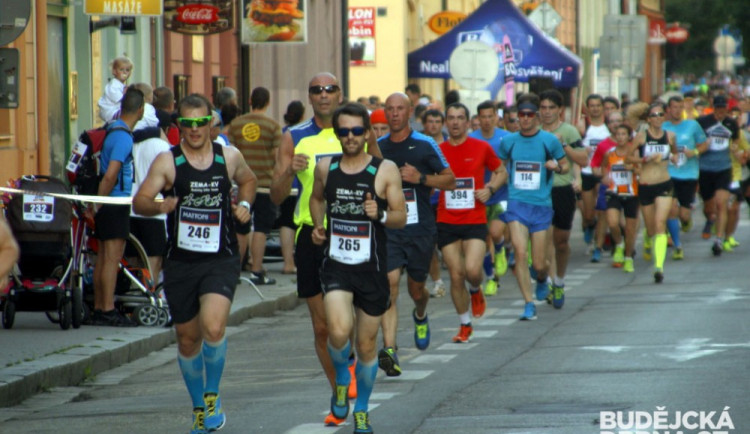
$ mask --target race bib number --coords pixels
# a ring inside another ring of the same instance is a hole
[[[445,201],[447,209],[473,209],[475,205],[474,192],[474,178],[456,178],[456,189],[449,191],[445,191]]]
[[[668,158],[670,146],[666,144],[646,144],[644,147],[644,156],[647,157],[657,154],[662,156],[662,160]]]
[[[513,178],[514,187],[520,190],[536,190],[540,188],[541,182],[541,163],[537,162],[528,162],[518,161],[514,163],[514,180]]]
[[[371,222],[363,221],[352,221],[332,219],[330,223],[331,227],[331,238],[329,248],[329,257],[334,260],[342,264],[355,265],[365,263],[370,260],[371,250],[371,232],[372,226]]]
[[[679,167],[683,165],[687,162],[687,157],[685,153],[688,149],[684,146],[678,146],[678,157],[676,165],[676,167]]]
[[[46,196],[27,194],[23,194],[23,214],[22,216],[24,221],[45,222],[51,222],[54,217],[54,198],[50,196]]]
[[[713,151],[722,151],[728,149],[729,145],[729,137],[712,136],[710,142],[709,149]]]
[[[413,188],[411,189],[403,189],[405,199],[407,215],[407,219],[406,224],[418,224],[419,220],[418,210],[416,196],[416,192]]]
[[[178,235],[177,239],[179,248],[186,250],[205,253],[218,252],[220,244],[220,233],[221,209],[210,210],[185,207],[181,207],[179,214]]]

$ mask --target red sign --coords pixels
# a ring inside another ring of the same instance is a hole
[[[214,22],[218,20],[218,16],[219,8],[211,5],[193,4],[188,4],[177,8],[177,13],[176,20],[186,24],[206,24]]]
[[[375,34],[376,12],[375,7],[350,7],[348,13],[348,30],[350,49],[350,66],[375,65]]]
[[[199,35],[207,35],[231,30],[234,25],[234,2],[227,0],[170,0],[164,5],[163,22],[166,30],[184,34]]]
[[[649,22],[649,35],[648,42],[652,44],[664,44],[666,41],[665,32],[666,28],[666,24],[665,20],[661,19],[650,19]]]
[[[688,39],[689,35],[688,30],[682,27],[678,26],[674,26],[667,29],[666,34],[666,38],[668,43],[675,44],[680,44],[684,42]]]

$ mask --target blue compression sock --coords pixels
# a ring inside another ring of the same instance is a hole
[[[359,359],[355,370],[357,383],[357,396],[353,411],[356,412],[368,410],[368,404],[372,392],[378,369],[377,358],[367,363],[364,363]]]
[[[681,227],[679,219],[676,218],[674,219],[671,218],[667,220],[667,228],[671,237],[673,241],[673,245],[676,247],[681,247],[680,236]]]
[[[484,257],[483,266],[484,271],[487,277],[493,277],[494,275],[494,269],[490,253],[486,253]]]
[[[333,348],[329,341],[327,345],[328,351],[336,371],[336,381],[337,385],[348,385],[351,380],[350,372],[348,368],[349,364],[349,359],[351,348],[350,342],[348,340],[346,344],[343,348],[337,349]]]
[[[204,407],[203,395],[204,391],[204,377],[203,375],[204,361],[202,352],[198,352],[197,354],[191,357],[186,357],[178,353],[177,361],[192,402],[193,407]]]
[[[227,347],[226,336],[217,342],[209,342],[204,340],[202,348],[203,357],[205,362],[206,376],[206,380],[205,393],[214,393],[218,394],[219,389],[219,385],[225,364]]]

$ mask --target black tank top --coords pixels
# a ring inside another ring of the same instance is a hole
[[[232,187],[229,177],[221,145],[213,143],[213,162],[206,170],[199,170],[191,166],[179,145],[171,148],[175,166],[175,178],[173,188],[162,193],[166,196],[175,196],[179,199],[177,207],[167,216],[168,246],[167,258],[184,261],[200,261],[213,256],[234,256],[238,254],[237,240],[234,227],[234,220],[232,216],[230,191]]]
[[[662,160],[665,160],[669,158],[670,150],[670,146],[668,141],[667,132],[663,131],[662,137],[656,138],[652,137],[647,129],[645,132],[646,136],[646,140],[644,144],[639,147],[640,157],[648,157],[657,153],[662,155]]]
[[[345,174],[340,167],[341,155],[333,157],[330,165],[324,194],[327,204],[327,235],[329,242],[326,248],[326,256],[324,260],[327,264],[350,271],[382,271],[386,269],[386,237],[384,225],[377,221],[373,221],[365,214],[363,205],[366,193],[370,193],[381,209],[386,209],[387,203],[386,199],[378,197],[375,192],[374,181],[382,159],[374,157],[364,170],[355,174]]]

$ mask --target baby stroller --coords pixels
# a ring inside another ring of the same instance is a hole
[[[155,285],[145,250],[136,237],[130,234],[126,242],[126,248],[125,257],[121,259],[116,283],[115,296],[115,308],[124,314],[129,315],[141,326],[166,326],[171,324],[171,318],[161,285]],[[93,269],[97,253],[99,248],[98,241],[93,235],[94,224],[92,220],[87,220],[83,213],[84,205],[75,201],[74,206],[76,234],[76,243],[81,247],[77,250],[75,265],[83,293],[84,305],[84,320],[87,319],[94,306],[93,275]]]
[[[82,289],[76,282],[73,271],[73,250],[72,245],[73,233],[71,224],[72,210],[70,201],[43,194],[48,193],[69,194],[67,186],[60,179],[39,175],[27,175],[16,181],[16,187],[27,192],[39,192],[13,194],[7,201],[6,217],[20,248],[20,258],[13,270],[8,285],[0,294],[2,305],[2,326],[7,329],[12,328],[16,311],[54,311],[58,317],[60,327],[64,330],[80,327],[82,318]]]

